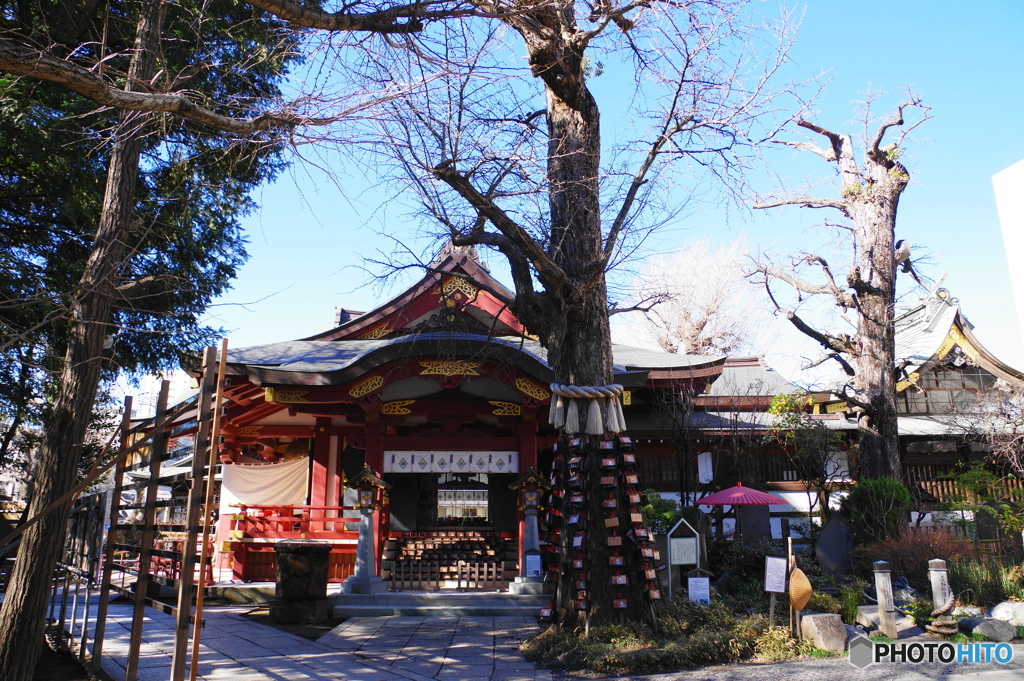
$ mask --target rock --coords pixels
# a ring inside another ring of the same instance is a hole
[[[909,604],[919,597],[918,593],[914,589],[907,587],[909,588],[894,590],[893,593],[893,597],[894,603],[898,608]]]
[[[1003,620],[997,619],[985,619],[974,629],[974,633],[983,635],[991,641],[1000,642],[1008,642],[1016,638],[1016,627]]]
[[[850,556],[852,546],[853,530],[849,523],[837,513],[832,513],[823,527],[814,546],[815,554],[825,574],[832,575],[849,575],[852,570]]]
[[[1005,620],[971,617],[959,619],[957,623],[960,631],[969,634],[978,634],[984,636],[990,641],[1001,642],[1007,642],[1016,638],[1016,627]]]
[[[982,621],[982,617],[962,617],[956,620],[959,630],[964,633],[971,634],[978,625]]]
[[[988,614],[991,618],[1002,620],[1024,619],[1024,602],[1004,601],[991,608]]]
[[[846,626],[845,624],[847,641],[848,643],[854,639],[859,636],[865,636],[867,635],[864,629],[860,627],[852,625],[847,624]]]
[[[1013,626],[1018,627],[1024,626],[1024,618],[1014,618],[1007,621]]]
[[[848,638],[847,629],[839,615],[835,614],[815,614],[806,616],[801,619],[801,629],[803,637],[811,642],[817,648],[837,654],[845,653]]]
[[[979,618],[985,615],[984,609],[977,606],[956,606],[950,615],[953,617],[975,617]]]

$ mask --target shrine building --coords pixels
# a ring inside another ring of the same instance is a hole
[[[531,471],[548,471],[557,434],[547,421],[554,375],[544,350],[506,306],[514,294],[493,278],[472,250],[447,247],[419,282],[378,308],[347,320],[343,312],[335,328],[309,338],[228,350],[220,451],[223,481],[219,530],[222,565],[231,560],[237,580],[272,580],[274,541],[291,536],[331,541],[331,579],[338,582],[351,574],[357,533],[354,492],[346,483],[367,467],[389,486],[374,514],[376,570],[387,579],[409,578],[412,586],[423,586],[424,576],[398,573],[417,570],[416,563],[435,562],[437,568],[472,565],[498,587],[520,572],[523,513],[514,484]],[[627,425],[648,408],[633,406],[648,391],[669,388],[701,393],[724,370],[725,358],[676,355],[614,344],[615,382],[626,388],[622,399]],[[431,573],[426,576],[444,587],[450,575]],[[645,451],[642,441],[636,452],[642,461]]]

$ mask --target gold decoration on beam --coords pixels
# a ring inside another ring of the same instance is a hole
[[[943,359],[954,347],[959,346],[964,353],[974,362],[978,362],[980,354],[976,348],[968,342],[961,330],[954,326],[949,332],[936,353],[938,359]]]
[[[849,409],[847,401],[843,401],[825,405],[825,412],[828,414],[834,414],[846,411]]]
[[[374,340],[382,338],[388,335],[392,331],[388,327],[388,322],[372,329],[359,337],[362,339]]]
[[[902,392],[912,385],[916,385],[921,376],[918,372],[914,372],[909,375],[907,379],[897,382],[896,387],[896,392]]]
[[[423,368],[419,375],[468,376],[479,376],[478,368],[482,363],[460,360],[455,360],[451,361],[421,361],[419,362]]]
[[[455,292],[460,292],[466,296],[469,300],[475,299],[480,290],[464,278],[453,276],[449,276],[441,285],[439,292],[442,296],[448,296]]]
[[[519,391],[533,398],[543,402],[549,400],[551,396],[549,391],[537,385],[528,379],[520,377],[516,379],[515,386]]]
[[[631,406],[632,402],[632,391],[624,390],[621,396],[621,401],[623,406]]]
[[[272,403],[303,403],[309,401],[304,397],[311,391],[307,390],[287,390],[271,387],[265,387],[265,401]]]
[[[259,425],[249,425],[238,428],[237,437],[246,437],[244,438],[254,437],[258,438],[261,437],[261,430],[263,426]]]
[[[489,401],[489,403],[497,408],[491,413],[496,416],[521,416],[521,408],[518,404],[500,401]]]
[[[350,397],[359,398],[384,386],[384,379],[380,376],[373,376],[351,388],[349,391]]]
[[[380,412],[381,414],[390,415],[406,415],[411,414],[411,410],[407,408],[407,407],[415,402],[415,400],[400,400],[382,404]]]

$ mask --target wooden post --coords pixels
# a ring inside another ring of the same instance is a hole
[[[890,569],[889,563],[882,561],[877,561],[873,563],[876,592],[880,622],[880,630],[882,634],[894,640],[898,638],[892,589]]]
[[[193,641],[190,670],[190,680],[195,681],[197,677],[198,663],[202,624],[202,615],[206,582],[206,571],[212,557],[212,545],[210,541],[216,466],[218,459],[218,442],[220,431],[220,423],[224,400],[224,380],[228,343],[226,338],[222,339],[220,355],[218,363],[212,427],[207,465],[206,491],[203,509],[203,519],[201,549],[199,560],[199,578],[196,599],[195,621],[193,627]]]
[[[156,505],[159,486],[159,475],[161,463],[166,454],[167,444],[166,428],[160,427],[152,433],[149,462],[149,477],[147,486],[143,519],[144,526],[139,549],[139,561],[128,657],[126,665],[126,681],[134,681],[138,673],[138,660],[140,652],[151,565],[155,526]],[[155,417],[156,422],[161,422],[166,413],[169,389],[169,381],[162,381],[157,402]]]
[[[951,603],[951,591],[948,580],[946,560],[938,559],[933,559],[928,561],[929,577],[933,599],[934,611],[945,611],[935,619],[934,626],[944,628],[955,628],[956,625],[949,612],[952,608]]]
[[[91,665],[91,670],[94,675],[98,675],[101,668],[101,659],[109,601],[110,585],[112,578],[117,539],[117,527],[123,479],[125,468],[125,458],[121,455],[128,446],[128,436],[131,421],[132,397],[126,396],[124,402],[124,410],[120,427],[120,450],[114,476],[114,484],[111,493],[111,502],[103,564],[101,568],[101,582],[99,604],[96,620]]]
[[[216,348],[209,347],[204,350],[203,377],[197,404],[198,412],[197,422],[198,426],[193,452],[192,476],[188,499],[185,524],[187,532],[182,554],[174,644],[170,681],[183,681],[188,648],[189,626],[193,609],[194,575],[196,563],[199,514],[201,505],[206,463],[206,454],[210,438],[212,396],[214,391],[215,372],[214,367]]]

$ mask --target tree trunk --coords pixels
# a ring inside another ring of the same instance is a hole
[[[858,318],[858,337],[861,345],[856,364],[858,392],[869,405],[866,416],[859,421],[860,446],[859,451],[859,473],[861,478],[901,477],[896,410],[895,365],[895,297],[896,263],[894,255],[895,225],[899,198],[907,183],[906,169],[890,160],[875,158],[870,150],[865,161],[866,187],[854,205],[852,216],[861,249],[858,271],[851,275],[851,284],[857,292],[860,306]]]
[[[597,104],[586,86],[583,65],[583,45],[557,29],[539,41],[537,35],[521,30],[529,48],[533,73],[544,82],[547,105],[549,206],[551,225],[548,253],[568,281],[561,288],[546,280],[543,271],[538,273],[547,293],[555,299],[558,318],[546,318],[548,361],[560,383],[582,386],[604,386],[613,382],[613,367],[607,305],[604,247],[599,198],[600,118]],[[561,568],[556,600],[563,614],[560,625],[570,629],[582,623],[587,626],[612,621],[617,611],[632,621],[649,618],[650,608],[645,601],[637,568],[640,564],[640,547],[626,539],[621,548],[629,584],[613,588],[611,582],[615,568],[609,565],[608,537],[612,534],[603,521],[612,512],[601,504],[610,495],[616,498],[615,514],[620,525],[613,531],[622,537],[629,527],[629,510],[623,488],[601,488],[601,437],[583,435],[583,441],[589,440],[584,501],[580,513],[586,524],[582,548],[572,546],[573,530],[561,528]],[[587,611],[577,610],[574,606],[578,580],[586,581]],[[626,599],[629,607],[616,611],[612,604],[617,593]],[[586,567],[581,570],[571,567],[572,557],[586,556]],[[568,438],[563,432],[561,451],[567,455]],[[556,17],[545,17],[557,25]]]
[[[68,492],[75,484],[81,451],[100,379],[104,341],[108,333],[117,270],[126,254],[125,246],[135,195],[143,133],[149,115],[128,112],[123,115],[115,136],[100,220],[92,250],[71,303],[71,325],[62,373],[51,416],[45,427],[39,454],[38,478],[28,511],[31,518]],[[40,650],[52,575],[64,545],[65,531],[71,504],[70,499],[24,533],[16,564],[0,612],[0,679],[7,681],[31,681]],[[155,50],[160,34],[161,0],[146,0],[143,4],[127,87],[133,90],[152,76]]]

